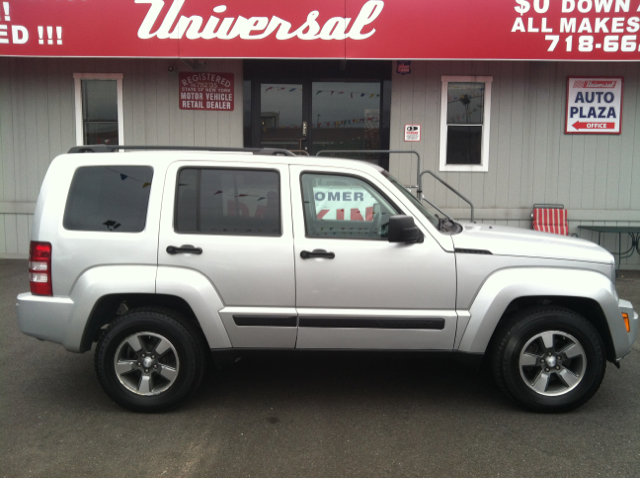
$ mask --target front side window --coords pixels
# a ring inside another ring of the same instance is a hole
[[[489,121],[492,77],[455,77],[443,76],[442,83],[441,127],[440,152],[440,171],[488,171],[489,139]]]
[[[260,236],[281,236],[280,179],[278,171],[267,170],[196,168],[183,168],[179,172],[174,224],[175,231],[179,233],[194,233],[222,235]]]
[[[74,74],[76,107],[76,141],[78,145],[109,144],[114,145],[123,144],[122,95],[122,74]]]
[[[398,191],[416,207],[431,224],[437,227],[439,221],[437,217],[426,208],[424,204],[419,201],[406,187],[399,183],[397,179],[396,179],[387,172],[385,170],[382,174]]]
[[[154,169],[148,166],[115,166],[95,166],[78,168],[73,176],[67,200],[63,220],[63,225],[66,230],[115,232],[140,232],[144,230]]]
[[[386,239],[389,219],[391,215],[399,214],[399,210],[376,189],[368,183],[356,177],[325,174],[306,173],[301,178],[306,230],[306,237],[323,238],[366,239]]]

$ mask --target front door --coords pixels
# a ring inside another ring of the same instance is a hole
[[[381,105],[382,101],[381,82],[312,81],[304,81],[288,83],[263,81],[257,83],[257,88],[254,92],[258,98],[254,105],[259,105],[259,126],[254,137],[253,146],[265,148],[283,148],[298,152],[314,155],[321,150],[379,150],[381,146]],[[379,156],[375,154],[364,154],[356,157],[378,163]]]
[[[309,134],[308,113],[308,102],[304,96],[304,85],[300,83],[276,83],[266,82],[260,84],[260,122],[258,147],[267,148],[282,148],[297,152],[308,152],[308,138]]]
[[[452,349],[456,326],[455,299],[456,285],[454,253],[444,251],[423,224],[419,225],[425,236],[423,243],[409,244],[388,243],[387,225],[390,215],[410,214],[397,197],[379,178],[340,168],[323,168],[322,172],[314,171],[313,167],[291,166],[292,209],[294,218],[294,245],[296,285],[296,306],[299,318],[297,348],[402,349],[433,350]]]
[[[381,106],[381,82],[328,82],[320,81],[312,83],[311,108],[311,126],[310,151],[313,156],[320,150],[381,150],[380,118]],[[371,161],[378,163],[378,154],[360,154],[354,158]]]

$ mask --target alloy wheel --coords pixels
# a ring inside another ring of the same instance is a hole
[[[557,396],[565,394],[577,387],[584,377],[587,365],[586,353],[578,340],[570,334],[560,331],[544,331],[530,338],[521,350],[518,361],[520,375],[526,385],[535,392],[544,396]]]

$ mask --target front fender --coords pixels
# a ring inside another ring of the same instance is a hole
[[[513,268],[497,271],[487,278],[472,303],[470,310],[470,318],[460,340],[459,351],[471,353],[484,353],[499,322],[510,303],[518,298],[542,296],[552,297],[554,296],[586,298],[596,301],[600,306],[606,317],[617,357],[621,357],[629,352],[630,346],[626,331],[622,322],[615,287],[605,275],[588,270],[547,268]]]

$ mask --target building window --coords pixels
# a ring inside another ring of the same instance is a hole
[[[124,144],[123,135],[123,123],[122,74],[74,74],[75,90],[76,130],[76,145],[107,144],[117,145]]]
[[[442,83],[440,155],[440,171],[477,171],[484,172],[488,171],[491,92],[492,77],[482,77],[466,76],[462,77],[442,76]]]

